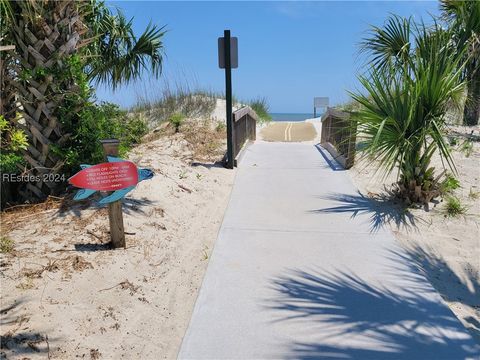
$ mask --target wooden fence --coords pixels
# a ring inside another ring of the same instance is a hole
[[[231,164],[236,166],[238,156],[243,147],[247,141],[254,141],[256,138],[256,125],[258,118],[255,112],[250,107],[246,106],[234,112],[233,111],[232,123],[233,121],[232,131],[232,135],[231,135],[233,139],[232,143],[233,151],[233,164],[227,158],[227,165]],[[226,154],[230,153],[228,150]]]
[[[326,113],[322,117],[321,144],[346,170],[353,166],[354,162],[356,146],[356,128],[354,124],[350,119],[350,114],[346,112],[338,110],[332,108],[328,108]]]

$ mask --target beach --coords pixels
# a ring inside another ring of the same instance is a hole
[[[14,243],[14,251],[0,255],[2,274],[2,355],[9,359],[63,359],[76,357],[85,358],[116,358],[171,359],[175,358],[190,318],[193,307],[228,201],[236,172],[211,161],[195,161],[190,145],[185,141],[182,134],[170,134],[148,141],[132,150],[128,158],[139,166],[152,169],[156,174],[151,180],[143,181],[125,198],[123,207],[126,236],[126,249],[111,250],[108,245],[109,240],[107,208],[95,205],[95,201],[77,203],[70,199],[60,200],[52,199],[44,205],[25,209],[21,207],[2,214],[2,236],[7,235]],[[220,101],[216,114],[220,115],[225,103]]]

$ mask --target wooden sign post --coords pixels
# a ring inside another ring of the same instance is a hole
[[[122,202],[120,199],[119,201],[115,201],[108,204],[109,222],[110,228],[110,232],[111,240],[113,248],[126,247],[124,227],[123,219],[122,206]],[[101,140],[104,152],[105,158],[107,161],[107,156],[112,156],[117,157],[119,154],[119,140],[113,139],[108,139],[106,140]]]

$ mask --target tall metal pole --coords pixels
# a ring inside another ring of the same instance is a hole
[[[224,48],[225,64],[226,98],[226,114],[227,136],[227,168],[234,169],[234,157],[233,140],[234,134],[233,134],[232,109],[232,93],[231,70],[231,65],[230,42],[230,30],[224,30]]]

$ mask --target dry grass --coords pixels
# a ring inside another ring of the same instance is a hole
[[[3,235],[10,232],[15,225],[32,219],[40,214],[60,209],[63,205],[64,207],[65,198],[50,196],[44,202],[33,204],[29,204],[15,205],[5,209],[0,213],[1,221],[1,230]]]
[[[168,122],[164,123],[159,127],[145,136],[143,140],[144,143],[152,142],[159,139],[159,138],[177,136],[185,141],[188,149],[192,155],[192,161],[204,161],[213,162],[220,161],[223,157],[226,151],[226,127],[220,122],[216,122],[210,119],[185,119],[179,127]],[[183,177],[179,175],[181,179]]]
[[[0,239],[0,253],[6,254],[7,253],[11,253],[14,249],[14,241],[11,239],[5,236],[1,236]]]
[[[211,161],[213,162],[221,160],[225,152],[226,134],[225,128],[213,123],[211,120],[206,120],[202,121],[192,121],[186,122],[182,130],[181,130],[187,143],[189,148],[192,152],[193,160],[198,161]]]

